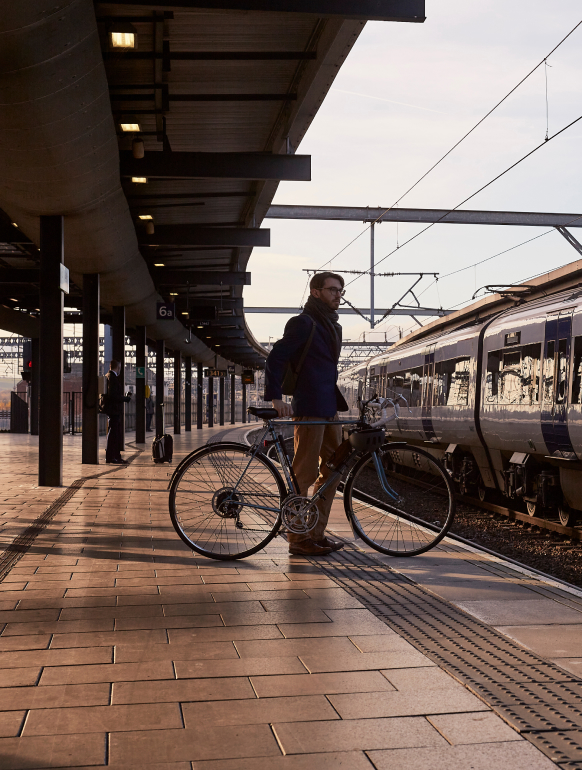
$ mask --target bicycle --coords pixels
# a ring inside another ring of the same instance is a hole
[[[380,399],[375,395],[370,400],[359,402],[359,420],[339,421],[344,426],[354,426],[328,463],[332,472],[327,482],[311,498],[300,495],[283,439],[277,431],[278,425],[294,425],[293,421],[279,419],[275,408],[251,407],[247,411],[264,421],[264,426],[252,446],[231,442],[211,444],[194,451],[178,465],[169,484],[169,506],[172,523],[181,539],[195,552],[214,559],[229,560],[247,557],[262,549],[282,531],[306,535],[316,524],[319,516],[317,503],[337,481],[345,480],[343,493],[345,512],[355,536],[379,552],[392,556],[414,556],[425,552],[439,543],[451,527],[455,512],[455,500],[451,479],[442,464],[426,450],[403,442],[386,442],[385,424],[399,417],[400,403],[408,404],[404,398]],[[266,445],[274,448],[280,468],[262,451]],[[371,423],[374,411],[380,411],[380,418]],[[385,414],[390,406],[395,410],[392,416]]]

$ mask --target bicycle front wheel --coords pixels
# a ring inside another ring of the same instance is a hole
[[[357,536],[377,551],[393,556],[413,556],[428,551],[443,539],[453,523],[455,508],[453,488],[448,474],[439,461],[425,450],[409,445],[392,450],[385,444],[381,461],[387,483],[386,490],[374,466],[372,453],[367,453],[358,461],[346,483],[344,494],[345,510]]]
[[[287,493],[283,480],[271,461],[263,455],[252,455],[248,446],[234,443],[218,443],[195,451],[180,467],[171,485],[169,503],[172,523],[181,539],[193,550],[207,557],[222,560],[239,559],[253,554],[264,547],[276,536],[281,524],[281,501]]]

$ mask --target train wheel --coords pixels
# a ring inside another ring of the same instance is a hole
[[[526,501],[527,512],[529,516],[534,517],[539,516],[540,512],[540,508],[537,502]]]
[[[578,512],[573,509],[572,510],[567,503],[563,502],[558,506],[558,514],[560,522],[563,526],[570,527],[575,526],[578,516]]]

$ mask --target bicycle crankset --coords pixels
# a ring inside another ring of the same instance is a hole
[[[290,532],[296,534],[305,534],[311,531],[317,524],[319,517],[319,513],[316,504],[312,502],[309,498],[298,495],[290,495],[283,503],[281,511],[282,522],[284,527]]]
[[[212,504],[214,512],[223,518],[237,518],[242,507],[241,496],[235,492],[232,488],[225,487],[218,490],[214,493],[212,500]]]

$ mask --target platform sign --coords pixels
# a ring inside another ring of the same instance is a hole
[[[204,370],[204,376],[207,377],[225,377],[227,373],[226,370],[216,369],[208,369]]]
[[[156,305],[157,312],[156,313],[157,320],[174,320],[176,316],[175,315],[175,304],[171,303],[157,302]]]
[[[234,374],[235,372],[235,366],[233,365],[228,365],[227,369],[229,374]]]
[[[249,385],[253,385],[255,381],[254,376],[254,370],[244,370],[241,376],[241,380],[242,384]]]
[[[145,367],[136,367],[136,379],[145,379]]]

